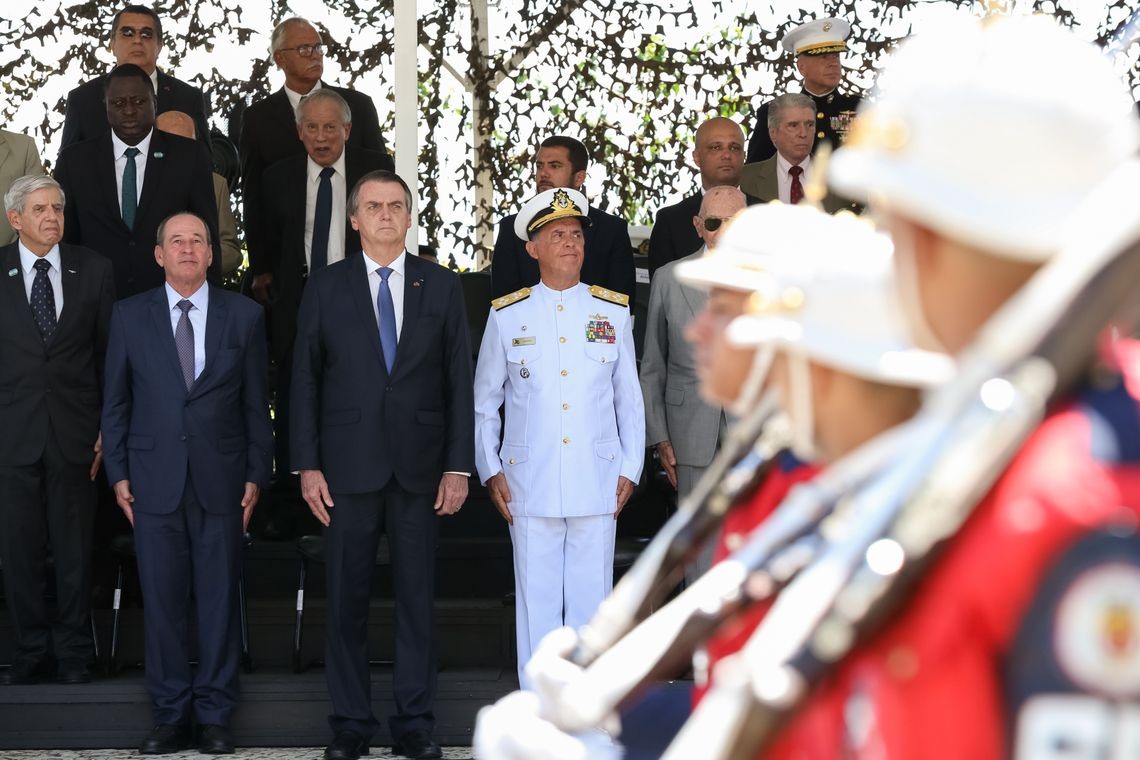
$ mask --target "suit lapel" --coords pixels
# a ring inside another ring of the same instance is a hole
[[[365,332],[377,356],[381,370],[387,372],[376,319],[375,307],[372,300],[368,280],[370,268],[375,267],[372,261],[365,262],[363,253],[359,251],[346,259],[346,265],[343,269],[349,291],[357,309],[359,322],[365,326]]]
[[[14,316],[22,325],[17,334],[26,335],[36,343],[42,346],[42,341],[37,326],[35,322],[25,288],[19,253],[18,244],[14,243],[7,247],[7,251],[4,257],[2,278],[4,283],[2,289],[4,300],[9,306]]]
[[[161,352],[165,354],[177,381],[177,387],[184,388],[185,384],[180,361],[178,356],[171,324],[170,311],[164,285],[154,290],[151,302],[151,315],[157,340],[161,347]]]
[[[777,166],[776,159],[774,156],[771,161],[761,165],[760,185],[766,197],[777,199],[779,198],[779,191],[777,177]]]
[[[94,176],[99,177],[102,188],[100,194],[106,203],[108,216],[116,221],[114,222],[125,230],[126,226],[122,219],[122,213],[120,203],[120,193],[118,187],[118,178],[115,163],[114,147],[109,130],[102,139],[102,147],[94,157],[97,164]]]
[[[415,336],[425,285],[424,273],[418,265],[424,263],[405,251],[403,320],[397,347],[396,360],[393,366],[394,372],[399,370],[402,364],[408,361],[407,356],[415,344]]]
[[[63,292],[63,307],[57,325],[55,335],[57,336],[70,327],[74,319],[71,315],[76,313],[81,302],[81,264],[80,257],[74,255],[72,251],[64,249],[61,244],[60,249],[61,270],[60,275]]]
[[[221,347],[221,339],[225,331],[228,312],[224,301],[213,286],[209,286],[208,306],[206,322],[206,332],[204,344],[205,358],[203,370],[190,389],[191,396],[202,389],[217,360],[217,354]]]
[[[164,151],[166,145],[158,129],[153,129],[143,180],[142,189],[136,213],[136,227],[139,220],[143,219],[151,203],[151,199],[156,196],[157,192],[148,192],[148,188],[152,189],[162,187],[165,166]]]
[[[3,136],[0,132],[0,166],[3,166],[8,160],[11,155],[11,148],[7,140]]]

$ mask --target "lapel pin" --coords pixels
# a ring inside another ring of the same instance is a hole
[[[76,270],[72,269],[70,269],[66,270],[71,274],[76,274],[77,272]]]
[[[161,151],[157,151],[152,154],[153,158],[160,159],[164,157],[164,155]]]
[[[17,268],[13,268],[9,270],[8,275],[10,277],[15,277],[18,273],[19,270]]]
[[[415,280],[417,281],[413,281],[412,286],[415,287],[421,287],[422,283],[422,280]]]

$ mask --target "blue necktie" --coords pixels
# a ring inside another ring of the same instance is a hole
[[[30,298],[30,304],[37,327],[45,343],[50,340],[57,324],[57,319],[53,287],[48,275],[51,265],[48,260],[40,258],[34,264],[36,274],[33,280]]]
[[[332,198],[331,177],[336,171],[331,167],[325,167],[321,171],[315,206],[313,231],[311,245],[310,272],[314,271],[325,266],[328,262],[328,249],[329,237],[332,214]]]
[[[137,169],[135,157],[141,153],[136,147],[128,147],[125,152],[127,160],[123,175],[121,205],[123,221],[129,229],[133,229],[136,214],[138,197],[137,186]]]
[[[195,362],[194,331],[193,326],[188,317],[188,312],[193,306],[192,302],[186,299],[182,299],[175,304],[182,312],[177,323],[175,331],[175,343],[186,387],[189,391],[195,380]]]
[[[391,373],[395,358],[397,343],[394,306],[391,291],[388,284],[388,280],[393,271],[390,267],[381,267],[376,270],[381,279],[377,297],[377,305],[379,316],[380,340],[387,370]]]

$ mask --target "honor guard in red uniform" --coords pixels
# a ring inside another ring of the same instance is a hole
[[[1140,369],[1133,344],[1109,340],[1101,361],[1064,403],[1055,405],[893,618],[847,657],[824,681],[765,756],[781,758],[1051,758],[1136,757],[1140,751],[1140,545],[1135,532],[1140,506]],[[1102,53],[1042,18],[999,18],[945,25],[908,41],[880,77],[881,97],[862,112],[847,145],[834,156],[831,179],[837,191],[865,200],[893,237],[911,329],[918,344],[964,356],[989,319],[1024,289],[1042,271],[1111,224],[1135,223],[1140,211],[1129,197],[1137,175],[1133,160],[1140,130],[1125,88]],[[1088,225],[1090,201],[1106,225]]]

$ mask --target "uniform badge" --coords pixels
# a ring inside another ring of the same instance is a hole
[[[587,323],[586,330],[586,338],[588,342],[595,343],[616,343],[616,333],[614,327],[609,321],[603,320],[592,320]]]
[[[852,110],[844,110],[829,118],[830,124],[832,130],[840,137],[841,141],[845,139],[854,122],[856,116],[856,112]]]
[[[536,336],[527,336],[525,337],[519,337],[513,338],[511,343],[512,347],[534,345],[536,344]]]
[[[528,368],[524,367],[520,369],[520,376],[524,379],[529,378],[530,372]]]
[[[1086,570],[1067,589],[1058,606],[1054,635],[1055,654],[1063,672],[1074,682],[1088,691],[1106,693],[1119,697],[1134,697],[1140,693],[1140,567],[1126,563],[1106,563]]]

